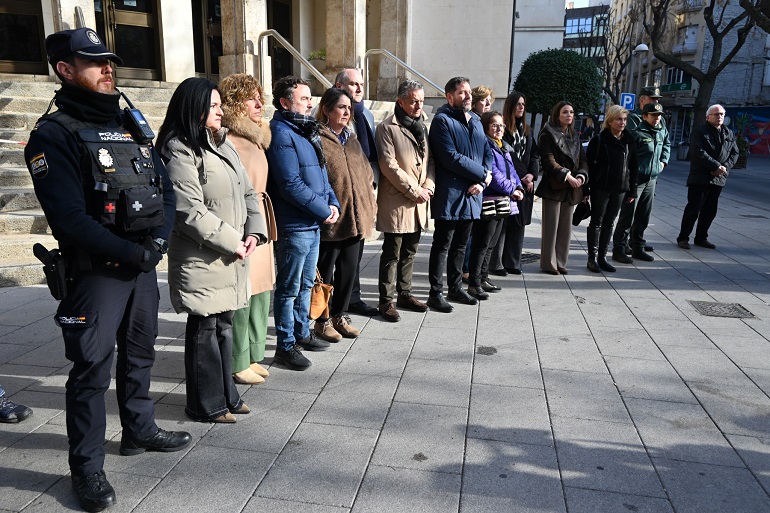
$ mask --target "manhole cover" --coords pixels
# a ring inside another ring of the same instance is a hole
[[[755,316],[741,305],[736,303],[727,303],[696,301],[688,301],[700,314],[707,316],[735,318],[752,318]]]
[[[767,219],[767,217],[762,215],[744,214],[742,214],[741,217],[753,219]]]
[[[525,252],[521,254],[521,264],[524,264],[531,263],[539,261],[541,255],[533,253]]]

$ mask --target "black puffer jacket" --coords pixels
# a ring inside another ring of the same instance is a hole
[[[638,172],[638,166],[636,142],[633,136],[626,129],[622,133],[620,139],[616,138],[609,129],[604,129],[589,142],[586,154],[589,171],[589,181],[584,187],[584,194],[590,194],[591,189],[601,190],[612,193],[626,192],[628,197],[636,197],[636,191]]]

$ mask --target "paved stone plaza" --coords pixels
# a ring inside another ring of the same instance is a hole
[[[173,313],[162,273],[160,333],[152,388],[159,426],[193,433],[193,445],[180,453],[119,456],[120,427],[114,393],[108,393],[107,474],[119,497],[114,512],[362,512],[767,513],[770,509],[770,201],[742,197],[740,187],[765,190],[761,198],[770,198],[770,161],[756,158],[749,169],[731,173],[710,238],[718,250],[680,249],[674,244],[685,199],[686,162],[675,162],[661,176],[648,242],[655,246],[655,262],[618,266],[617,274],[595,275],[585,269],[585,223],[575,230],[568,276],[538,274],[538,263],[525,264],[523,275],[494,279],[504,290],[478,306],[456,305],[454,314],[403,312],[398,324],[353,316],[353,325],[364,328],[358,340],[345,340],[324,353],[308,353],[314,365],[304,373],[273,367],[265,385],[239,388],[253,412],[231,426],[191,423],[184,415],[184,317]],[[77,509],[68,472],[63,389],[69,367],[53,317],[56,304],[44,286],[0,289],[0,382],[12,399],[34,408],[34,416],[19,425],[0,424],[0,511],[51,512]],[[367,244],[362,269],[364,299],[375,305],[379,242]],[[710,317],[700,314],[688,301],[739,303],[753,318]],[[425,236],[415,266],[416,296],[426,298],[430,236]],[[526,251],[539,252],[539,218],[528,231]],[[270,332],[267,364],[276,340]]]

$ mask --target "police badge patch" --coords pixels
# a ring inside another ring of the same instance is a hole
[[[100,148],[98,151],[98,159],[101,165],[105,168],[109,168],[113,166],[114,160],[108,150],[104,148]]]
[[[47,176],[48,168],[47,162],[44,153],[41,153],[31,158],[28,165],[33,178],[38,179],[42,179]]]
[[[149,148],[145,147],[140,147],[140,152],[142,156],[146,159],[150,159],[150,152]]]

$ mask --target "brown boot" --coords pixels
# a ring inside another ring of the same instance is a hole
[[[314,327],[315,335],[320,339],[335,343],[343,339],[343,335],[338,332],[333,325],[331,317],[325,321],[316,321]]]
[[[333,327],[342,337],[349,338],[356,338],[360,334],[359,330],[350,325],[350,317],[346,315],[338,315],[334,317],[333,316],[332,321]]]

